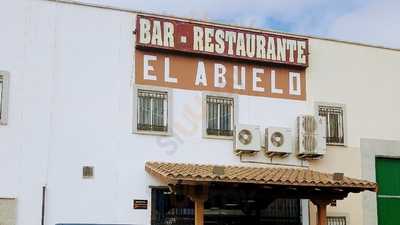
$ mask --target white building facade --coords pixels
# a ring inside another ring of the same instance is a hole
[[[297,168],[309,168],[324,172],[340,172],[351,177],[375,181],[375,157],[400,157],[399,87],[400,55],[399,50],[311,37],[287,36],[307,40],[309,54],[304,76],[304,99],[294,99],[266,96],[257,96],[166,87],[138,83],[135,58],[137,54],[135,34],[138,14],[132,11],[43,0],[16,0],[0,2],[0,67],[2,82],[0,137],[0,218],[5,225],[40,224],[43,217],[45,224],[151,224],[151,187],[164,186],[161,182],[144,171],[145,162],[153,161],[225,165],[281,166]],[[262,131],[268,127],[287,127],[296,130],[296,120],[299,115],[318,114],[317,104],[343,108],[343,145],[328,145],[324,158],[312,161],[299,159],[294,153],[286,158],[269,158],[262,154],[240,157],[233,153],[233,138],[208,137],[207,129],[205,97],[209,96],[232,96],[235,102],[233,124],[258,125]],[[168,94],[168,131],[159,133],[138,131],[138,91],[140,89],[164,91]],[[362,194],[353,194],[328,209],[328,216],[344,216],[348,224],[378,225],[378,206],[375,193],[366,192]],[[315,207],[307,201],[302,201],[302,224],[315,224]],[[133,199],[149,200],[148,210],[133,209]],[[93,167],[93,176],[87,180],[81,176],[84,166]],[[203,60],[203,55],[194,55],[195,60]],[[261,31],[248,28],[239,28],[253,32]],[[238,29],[227,25],[217,25],[232,29]],[[171,71],[171,79],[178,74]],[[147,70],[156,73],[159,68]],[[43,186],[46,191],[43,201]]]

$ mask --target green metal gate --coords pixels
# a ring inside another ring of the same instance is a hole
[[[400,225],[400,159],[376,158],[376,178],[378,185],[379,189],[377,197],[378,211],[378,219],[379,225]]]

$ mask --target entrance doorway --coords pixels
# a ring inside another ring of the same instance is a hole
[[[259,225],[301,225],[301,211],[299,199],[271,199],[266,196],[262,197],[249,193],[238,191],[225,191],[222,190],[209,192],[208,200],[204,203],[204,225],[246,225],[250,224]],[[175,195],[170,193],[168,189],[152,189],[152,225],[194,225],[194,204],[190,199],[182,195]]]
[[[378,184],[379,188],[377,196],[378,216],[378,221],[379,225],[398,225],[400,220],[400,213],[399,215],[400,207],[400,159],[376,158],[376,180]]]

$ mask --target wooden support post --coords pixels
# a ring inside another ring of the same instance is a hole
[[[196,186],[190,186],[185,188],[185,193],[195,204],[195,209],[194,213],[195,213],[194,217],[195,221],[195,225],[204,225],[204,202],[207,200],[208,196],[208,186],[206,185],[198,185]]]
[[[321,204],[317,205],[318,221],[318,225],[327,225],[326,213],[326,209],[327,205],[326,205]]]
[[[311,200],[317,207],[317,225],[327,225],[327,205],[331,203],[333,201],[331,200]]]
[[[199,198],[195,199],[194,198],[195,208],[195,225],[204,225],[204,200]]]

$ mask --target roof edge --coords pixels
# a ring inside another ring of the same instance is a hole
[[[364,43],[360,42],[343,40],[339,39],[309,35],[300,34],[280,31],[275,30],[258,28],[247,26],[241,26],[237,25],[218,22],[205,19],[199,20],[201,19],[188,18],[171,15],[165,14],[152,13],[143,11],[124,8],[118,7],[102,4],[88,3],[82,2],[78,0],[41,0],[44,1],[59,3],[83,6],[102,9],[133,13],[141,14],[145,15],[161,17],[167,17],[176,19],[189,21],[217,25],[229,27],[234,28],[245,29],[254,31],[269,32],[277,34],[288,35],[298,37],[315,39],[340,43],[361,46],[366,47],[375,48],[400,52],[400,48],[395,48],[378,45]]]
[[[238,177],[220,177],[219,175],[213,176],[207,174],[203,176],[198,174],[183,174],[180,172],[177,174],[172,172],[171,166],[190,167],[214,167],[218,165],[195,163],[162,162],[158,161],[145,161],[145,170],[150,174],[165,180],[172,181],[175,183],[182,183],[182,181],[197,182],[201,183],[204,182],[238,183],[257,184],[277,185],[280,186],[284,185],[304,187],[340,188],[353,189],[360,189],[357,191],[348,191],[351,192],[360,192],[366,190],[376,192],[378,191],[378,187],[376,183],[368,180],[362,180],[357,178],[343,177],[346,179],[340,182],[332,180],[328,182],[315,182],[315,180],[308,180],[309,178],[300,181],[298,180],[291,182],[286,181],[282,182],[269,178],[268,182],[264,179],[256,179],[252,178],[246,179]],[[296,171],[301,173],[306,171],[317,174],[318,180],[320,175],[327,176],[334,175],[331,173],[327,173],[309,169],[308,169],[273,167],[256,167],[245,165],[223,165],[225,169],[242,169],[250,170],[248,169],[261,170],[286,170]],[[166,166],[168,169],[164,170]]]

